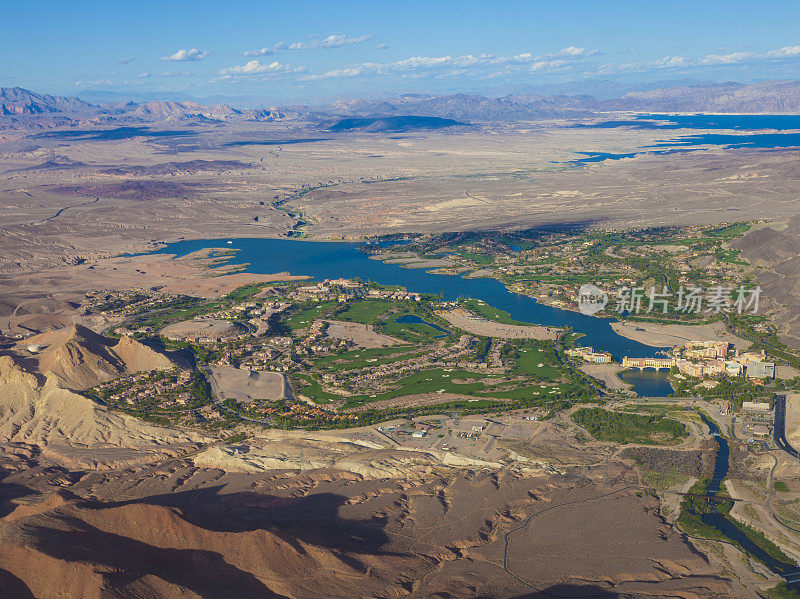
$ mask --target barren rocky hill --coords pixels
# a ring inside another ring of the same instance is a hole
[[[759,285],[762,289],[761,298],[765,308],[775,308],[775,320],[779,325],[780,340],[792,347],[800,348],[800,270],[800,217],[794,217],[785,223],[781,223],[754,229],[741,238],[731,243],[731,247],[740,250],[742,256],[759,268],[757,275]]]
[[[117,343],[108,339],[79,324],[59,330],[48,332],[28,338],[24,344],[28,346],[42,345],[42,350],[33,356],[39,373],[52,373],[57,376],[63,386],[72,389],[82,390],[133,372],[168,369],[174,367],[175,363],[168,357],[124,335]]]
[[[75,98],[35,93],[21,88],[0,88],[0,129],[29,126],[102,125],[152,123],[219,124],[232,121],[291,122],[305,121],[315,125],[331,121],[332,117],[350,116],[387,118],[416,116],[454,119],[461,121],[496,122],[590,116],[603,111],[632,111],[649,112],[682,111],[735,113],[800,113],[800,81],[766,81],[750,84],[731,82],[715,84],[680,85],[627,93],[616,98],[600,99],[584,93],[575,95],[511,94],[501,97],[489,97],[471,94],[432,95],[412,94],[380,99],[339,100],[329,105],[276,108],[239,109],[225,104],[205,105],[195,101],[177,101],[161,100],[142,103],[131,102],[94,105]]]
[[[149,424],[129,416],[110,412],[86,398],[59,386],[56,376],[43,377],[26,371],[8,356],[0,356],[0,443],[22,443],[38,447],[43,455],[55,462],[81,468],[100,468],[147,462],[181,454],[195,447],[201,436],[190,432],[181,432]]]

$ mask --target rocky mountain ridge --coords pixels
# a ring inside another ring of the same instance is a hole
[[[323,106],[302,106],[241,109],[225,104],[204,105],[196,101],[155,100],[144,103],[122,102],[91,104],[77,98],[40,94],[20,88],[0,88],[0,128],[93,125],[168,123],[199,124],[222,123],[240,120],[267,122],[302,121],[325,127],[341,118],[354,117],[388,118],[395,117],[434,117],[470,122],[504,122],[590,116],[600,112],[618,111],[639,112],[777,113],[800,114],[800,81],[766,81],[748,84],[734,82],[673,86],[626,93],[617,98],[601,100],[586,94],[568,95],[512,94],[501,97],[490,97],[460,93],[448,95],[405,94],[394,98],[339,100]]]

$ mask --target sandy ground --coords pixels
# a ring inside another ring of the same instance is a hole
[[[786,398],[786,434],[787,440],[795,446],[800,445],[800,393],[789,393]]]
[[[594,378],[604,382],[607,388],[613,390],[624,390],[629,389],[633,386],[620,379],[617,375],[624,370],[620,365],[612,363],[613,364],[582,364],[578,369]]]
[[[277,400],[287,398],[287,385],[283,373],[263,371],[251,371],[247,369],[241,369],[225,365],[209,366],[209,371],[222,399],[232,398],[238,401],[247,402],[257,399]]]
[[[657,347],[682,345],[689,341],[727,341],[733,344],[737,349],[746,349],[751,343],[727,332],[723,323],[717,323],[701,325],[682,325],[672,324],[664,325],[655,323],[639,322],[616,322],[611,324],[614,331],[623,336],[644,344]]]
[[[326,332],[329,337],[342,340],[351,341],[360,347],[368,349],[393,346],[403,344],[403,341],[393,337],[376,332],[373,325],[368,325],[343,321],[327,320],[328,326]]]
[[[449,311],[441,311],[436,314],[458,328],[473,334],[490,337],[504,338],[548,340],[556,339],[562,330],[556,328],[540,326],[524,326],[503,324],[477,317],[462,309],[456,309]]]
[[[219,337],[223,338],[233,336],[243,331],[230,321],[207,318],[199,319],[174,323],[162,328],[160,332],[169,338],[188,339],[195,339],[203,337]]]

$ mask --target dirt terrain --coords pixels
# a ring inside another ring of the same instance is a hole
[[[727,332],[724,323],[720,322],[711,324],[687,325],[638,322],[615,322],[610,324],[616,333],[644,344],[658,347],[682,345],[690,341],[728,341],[738,349],[747,349],[751,343]]]
[[[198,443],[207,439],[202,435],[191,432],[183,432],[152,425],[130,416],[109,411],[83,396],[63,388],[56,375],[43,377],[14,362],[9,356],[0,356],[0,396],[3,400],[0,406],[0,444],[13,443],[23,444],[52,463],[77,468],[98,469],[119,468],[185,454],[198,448]]]
[[[514,325],[505,324],[477,317],[462,309],[456,309],[447,311],[438,312],[438,315],[457,327],[474,334],[483,336],[510,339],[536,339],[540,340],[551,339],[556,339],[562,331],[554,327]]]
[[[641,129],[580,129],[565,121],[386,136],[367,133],[316,135],[298,123],[245,122],[180,126],[160,136],[53,133],[45,137],[22,129],[4,133],[0,151],[0,329],[4,334],[39,333],[42,349],[18,359],[0,355],[0,595],[24,597],[461,597],[588,596],[653,597],[750,597],[763,582],[743,566],[740,554],[715,546],[699,548],[659,515],[657,500],[641,488],[634,468],[614,459],[608,477],[592,467],[610,453],[604,444],[587,445],[567,423],[544,422],[531,437],[501,442],[490,460],[459,453],[392,447],[352,435],[276,437],[255,433],[249,443],[225,443],[194,431],[175,431],[111,411],[71,391],[144,367],[167,368],[172,363],[127,339],[113,345],[84,333],[81,324],[100,330],[114,323],[78,310],[78,302],[89,290],[146,288],[217,298],[249,283],[291,279],[294,272],[257,275],[213,269],[207,256],[134,255],[180,239],[307,235],[318,239],[357,238],[375,234],[563,225],[618,228],[792,217],[800,212],[796,160],[784,151],[718,150],[645,156],[584,166],[568,164],[580,152],[627,152],[657,142],[664,132]],[[750,239],[742,254],[760,259],[764,286],[789,299],[798,280],[792,250],[799,219]],[[475,322],[485,334],[554,336],[553,330]],[[248,379],[220,380],[233,393],[254,397],[262,388]],[[356,331],[334,324],[363,346],[387,343],[366,329]],[[778,236],[785,253],[771,257],[767,248]],[[787,316],[786,335],[798,334]],[[436,261],[405,266],[442,266]]]
[[[70,389],[82,390],[119,377],[137,372],[155,370],[165,370],[177,366],[177,363],[164,354],[159,353],[129,337],[125,336],[114,342],[81,325],[75,325],[29,337],[15,346],[19,355],[29,355],[29,361],[34,363],[36,370],[46,376],[50,374],[55,375],[63,386]],[[35,349],[33,353],[26,348]]]
[[[389,347],[405,343],[403,341],[390,336],[376,332],[373,325],[368,325],[350,322],[329,320],[325,321],[328,325],[326,332],[329,337],[353,342],[358,346],[367,349],[383,347]]]
[[[682,597],[741,596],[738,586],[718,577],[710,565],[655,515],[653,500],[619,486],[608,490],[581,479],[521,476],[510,471],[433,473],[428,476],[374,481],[333,470],[317,470],[298,475],[279,470],[258,475],[196,468],[177,461],[103,477],[62,471],[58,481],[38,467],[6,473],[0,488],[3,492],[0,555],[5,586],[36,597],[77,596],[241,597],[464,596],[523,596],[556,586],[600,590],[619,596],[654,597],[669,594]],[[638,532],[635,551],[615,545],[609,532],[623,527]],[[503,551],[508,537],[508,571],[503,568]],[[609,552],[620,557],[609,563]]]
[[[246,402],[256,398],[275,400],[287,398],[288,387],[284,375],[277,372],[257,371],[229,366],[212,366],[209,371],[221,398],[230,398]]]

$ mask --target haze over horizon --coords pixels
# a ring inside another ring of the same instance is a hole
[[[19,5],[7,6],[2,33],[8,44],[0,60],[0,86],[17,86],[63,96],[107,92],[108,97],[168,94],[192,96],[262,97],[271,104],[323,102],[338,97],[375,97],[405,93],[479,93],[492,95],[548,90],[552,93],[606,93],[659,82],[751,82],[769,79],[800,79],[800,42],[794,24],[800,16],[800,6],[773,1],[758,3],[711,1],[700,6],[684,1],[645,7],[629,1],[602,4],[583,1],[562,5],[508,1],[490,12],[484,3],[471,2],[427,4],[414,0],[397,7],[391,19],[364,2],[308,3],[302,7],[271,3],[240,2],[222,9],[210,2],[143,2],[132,5],[85,2],[77,6],[48,1],[35,13]]]

